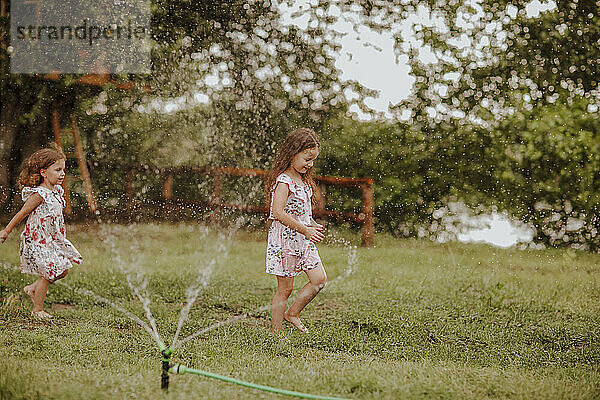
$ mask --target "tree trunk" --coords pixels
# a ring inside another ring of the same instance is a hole
[[[11,176],[13,172],[13,161],[11,157],[18,128],[18,115],[20,115],[19,109],[22,105],[15,101],[6,101],[6,97],[2,102],[0,109],[0,209],[4,209],[10,204],[8,204],[12,196],[11,193],[12,181]]]
[[[50,112],[49,104],[45,103],[42,107],[37,117],[31,125],[22,125],[19,130],[15,142],[15,153],[14,161],[11,172],[11,183],[13,188],[18,189],[17,181],[23,161],[30,155],[36,151],[46,146],[51,140],[52,136]],[[21,196],[17,190],[14,200],[13,207],[21,203]]]
[[[33,152],[45,146],[50,141],[51,133],[49,109],[49,105],[42,105],[41,109],[37,111],[37,116],[31,124],[20,124],[20,117],[30,110],[31,105],[27,106],[15,96],[7,96],[3,99],[0,114],[0,210],[12,211],[21,204],[20,194],[18,188],[17,182],[23,160]]]

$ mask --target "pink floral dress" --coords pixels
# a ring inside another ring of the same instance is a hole
[[[44,200],[29,214],[23,233],[21,234],[20,255],[21,271],[24,273],[35,274],[51,281],[72,267],[71,261],[78,264],[82,263],[82,257],[75,247],[65,238],[65,225],[62,211],[65,204],[63,196],[65,190],[60,186],[56,185],[52,190],[40,186],[34,187],[24,187],[22,191],[22,198],[24,202],[34,193],[38,193]]]
[[[303,271],[312,269],[318,266],[321,262],[316,246],[302,234],[274,219],[272,214],[273,200],[272,194],[269,218],[273,222],[269,228],[266,258],[266,272],[278,276],[293,277],[299,275]],[[281,183],[287,185],[290,191],[284,211],[303,224],[311,225],[312,209],[311,203],[312,189],[309,184],[296,184],[287,174],[281,174],[277,177],[274,187]]]

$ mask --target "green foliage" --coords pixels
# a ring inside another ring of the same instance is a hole
[[[553,103],[560,97],[563,101],[583,96],[595,104],[598,99],[598,43],[600,39],[599,4],[593,1],[580,2],[567,0],[553,2],[556,7],[528,16],[529,1],[487,1],[469,2],[432,0],[427,2],[406,1],[401,4],[385,2],[362,2],[360,6],[350,1],[326,1],[317,7],[335,4],[343,9],[360,13],[363,18],[358,23],[365,23],[378,31],[389,32],[389,27],[410,20],[409,32],[400,31],[394,32],[397,53],[406,56],[415,80],[413,91],[408,100],[400,104],[397,108],[411,110],[413,123],[425,126],[451,120],[489,124],[509,115],[511,107],[515,107],[526,94],[524,104],[518,106],[532,107],[540,103]],[[409,20],[416,14],[421,18]]]
[[[484,208],[496,205],[536,227],[538,242],[596,250],[598,246],[598,126],[598,43],[600,36],[599,2],[556,1],[556,7],[535,16],[527,16],[528,1],[406,1],[400,2],[329,0],[312,2],[294,15],[306,18],[306,29],[282,23],[280,8],[268,1],[249,2],[238,0],[224,3],[173,1],[155,1],[152,6],[153,68],[151,76],[119,76],[119,80],[135,79],[139,85],[132,91],[122,91],[109,84],[100,91],[75,85],[75,76],[69,75],[59,82],[43,81],[35,77],[7,75],[7,49],[0,49],[2,98],[21,102],[19,118],[23,126],[32,124],[49,103],[58,102],[67,108],[80,102],[79,118],[101,204],[105,209],[122,207],[123,170],[101,168],[97,163],[148,163],[151,167],[148,174],[140,174],[135,190],[157,196],[162,177],[152,173],[152,167],[193,164],[267,167],[276,147],[286,133],[298,126],[312,126],[326,137],[320,170],[324,174],[374,177],[377,227],[403,235],[414,235],[419,224],[431,222],[432,211],[456,199]],[[355,89],[361,102],[367,91],[355,83],[341,81],[334,62],[339,34],[332,28],[338,20],[352,14],[355,25],[366,24],[378,31],[388,31],[416,14],[426,17],[410,24],[411,34],[394,31],[398,56],[407,56],[415,82],[411,96],[396,109],[411,112],[404,122],[355,123],[341,119],[349,104],[343,90]],[[209,181],[186,176],[175,183],[177,196],[200,199],[210,196]],[[357,192],[329,191],[328,205],[355,212],[360,208]],[[258,201],[257,183],[248,182],[249,190],[236,192],[234,184],[225,189],[225,194]],[[165,112],[166,105],[175,105],[176,111]],[[2,18],[3,30],[8,28],[8,18]]]
[[[566,104],[559,103],[536,107],[529,111],[516,112],[514,116],[500,124],[496,131],[497,138],[501,136],[504,153],[498,153],[495,163],[500,167],[492,177],[500,183],[498,196],[508,208],[525,221],[533,222],[538,232],[537,240],[553,245],[571,245],[578,248],[597,249],[600,243],[598,236],[599,222],[596,217],[600,205],[599,178],[600,158],[599,154],[600,122],[598,115],[587,111],[588,102],[582,99]]]
[[[375,181],[376,227],[403,235],[414,235],[419,227],[431,224],[433,211],[453,200],[459,200],[483,211],[495,206],[526,222],[532,223],[537,232],[536,241],[551,245],[563,245],[595,250],[599,245],[597,211],[600,206],[599,177],[600,162],[598,145],[600,122],[596,114],[587,113],[587,101],[581,100],[568,104],[556,103],[517,112],[492,130],[465,125],[441,124],[436,130],[418,131],[409,125],[378,122],[364,123],[347,120],[338,120],[330,125],[324,143],[324,150],[318,165],[322,174],[372,177]],[[352,207],[350,198],[335,196],[327,202],[335,207]]]
[[[409,111],[409,118],[395,127],[391,124],[345,129],[341,134],[346,139],[333,139],[328,158],[361,176],[374,176],[381,187],[376,198],[380,226],[391,228],[416,219],[427,220],[433,209],[455,197],[472,205],[499,205],[513,215],[533,224],[537,230],[537,240],[550,245],[566,245],[594,250],[598,249],[598,223],[595,216],[598,208],[598,82],[600,26],[598,2],[557,1],[554,8],[530,16],[527,12],[528,1],[489,1],[475,2],[441,1],[389,3],[371,2],[330,1],[321,3],[305,12],[315,16],[318,8],[334,5],[363,15],[360,21],[383,33],[418,12],[420,20],[411,24],[410,34],[395,33],[397,53],[406,56],[415,80],[411,96],[396,107],[398,112]],[[348,145],[356,141],[366,148],[353,149]]]
[[[386,230],[402,235],[414,235],[418,228],[427,224],[434,210],[446,204],[449,199],[458,197],[474,205],[483,200],[490,201],[497,186],[490,178],[494,165],[490,148],[493,138],[486,131],[465,128],[427,134],[413,129],[407,124],[378,123],[364,123],[348,120],[341,120],[332,124],[324,144],[322,158],[318,163],[321,173],[331,175],[372,177],[375,181],[375,206],[376,226],[382,230]]]

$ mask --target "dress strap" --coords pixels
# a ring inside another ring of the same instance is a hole
[[[53,191],[57,192],[61,197],[64,195],[64,190],[62,186],[60,185],[55,185]]]

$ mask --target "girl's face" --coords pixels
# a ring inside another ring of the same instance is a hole
[[[40,172],[45,182],[52,186],[59,185],[63,182],[65,175],[65,159],[60,159],[55,162],[47,168],[40,170]]]
[[[309,169],[313,167],[313,163],[319,154],[320,151],[318,147],[306,149],[299,153],[295,155],[291,162],[292,168],[301,174],[307,173]]]

